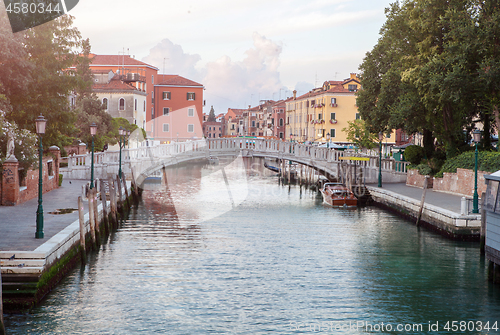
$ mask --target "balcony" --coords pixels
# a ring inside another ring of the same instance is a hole
[[[332,124],[336,124],[337,122],[338,121],[334,119],[330,119],[329,122]]]
[[[332,107],[336,107],[339,106],[335,103],[331,103],[330,106]]]

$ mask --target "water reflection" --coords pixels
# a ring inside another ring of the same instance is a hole
[[[242,159],[237,168],[230,165],[236,159],[231,159],[219,166],[192,165],[166,170],[166,183],[149,185],[143,194],[143,202],[97,252],[85,268],[77,269],[30,315],[6,317],[9,334],[82,334],[91,332],[106,334],[166,333],[171,334],[280,334],[311,333],[316,325],[328,326],[328,333],[362,333],[363,329],[350,331],[332,330],[331,325],[344,325],[351,322],[419,323],[453,320],[494,320],[500,313],[500,291],[486,281],[485,269],[476,244],[450,241],[421,229],[387,212],[371,207],[354,210],[337,210],[322,205],[317,193],[295,186],[279,186],[273,173],[263,168],[263,161]],[[229,203],[232,196],[237,206]],[[227,184],[222,171],[223,165],[226,174]]]

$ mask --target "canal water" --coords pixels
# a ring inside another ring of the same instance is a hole
[[[450,241],[378,208],[369,206],[353,210],[335,209],[324,206],[320,194],[295,185],[280,185],[274,173],[264,168],[262,160],[236,158],[214,165],[192,164],[166,170],[167,182],[148,183],[141,203],[90,259],[86,266],[77,268],[30,314],[6,316],[7,334],[310,334],[314,333],[443,334],[492,334],[500,332],[500,289],[488,282],[485,264],[476,243]]]

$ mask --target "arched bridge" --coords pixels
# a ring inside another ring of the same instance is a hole
[[[348,151],[339,151],[327,148],[277,140],[241,138],[223,138],[221,139],[207,139],[185,142],[176,142],[152,146],[143,146],[131,149],[122,149],[122,171],[129,177],[133,176],[139,185],[149,176],[153,175],[161,169],[165,167],[196,160],[227,156],[259,157],[291,161],[311,167],[327,175],[338,176],[343,168],[356,166],[363,175],[363,181],[367,183],[377,183],[379,168],[379,156],[367,156]],[[94,178],[106,178],[110,175],[117,175],[119,168],[119,151],[108,151],[94,154]],[[74,179],[90,179],[91,155],[76,155],[68,158],[68,167],[60,169],[65,178]],[[384,182],[401,182],[406,180],[406,162],[399,162],[392,159],[382,159],[382,177]],[[363,160],[355,160],[362,157]]]

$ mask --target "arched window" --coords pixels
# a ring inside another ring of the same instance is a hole
[[[121,111],[125,110],[125,100],[124,98],[120,98],[119,101],[119,110]]]
[[[107,110],[108,108],[108,100],[107,98],[103,98],[102,102],[103,104],[104,109]]]

